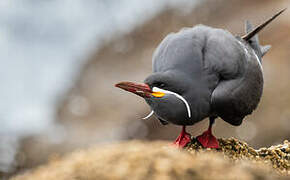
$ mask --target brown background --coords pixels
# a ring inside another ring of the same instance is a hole
[[[227,1],[219,0],[217,1],[207,1],[190,10],[178,9],[165,9],[147,22],[138,26],[131,32],[125,35],[117,34],[109,40],[104,40],[103,46],[92,55],[79,73],[74,85],[65,96],[60,98],[59,109],[56,122],[63,125],[65,137],[61,143],[51,144],[47,142],[45,136],[31,137],[23,139],[20,153],[18,157],[19,167],[31,167],[45,161],[53,154],[65,152],[99,143],[130,139],[147,139],[152,140],[161,139],[174,140],[181,128],[171,125],[163,126],[153,117],[145,121],[141,119],[149,113],[149,108],[141,98],[115,88],[114,84],[123,80],[142,82],[151,72],[151,58],[154,50],[160,42],[168,33],[177,31],[183,27],[189,27],[200,24],[226,29],[236,35],[244,35],[244,20],[251,20],[254,25],[261,23],[278,11],[289,6],[290,1],[256,0],[239,0]],[[246,118],[241,126],[234,127],[220,120],[216,121],[214,132],[217,137],[236,137],[247,142],[254,147],[268,146],[279,143],[290,137],[290,61],[289,57],[290,53],[290,10],[287,10],[284,14],[267,27],[260,35],[261,44],[271,44],[272,48],[263,60],[265,83],[263,96],[260,105],[254,113]],[[205,120],[187,129],[195,136],[204,131],[207,127],[209,121]]]

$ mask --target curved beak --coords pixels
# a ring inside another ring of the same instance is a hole
[[[147,84],[142,83],[126,82],[122,82],[115,84],[115,87],[117,87],[130,92],[135,94],[144,98],[151,98],[152,96],[153,91],[151,89]]]

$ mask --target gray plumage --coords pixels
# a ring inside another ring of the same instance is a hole
[[[263,89],[263,72],[261,64],[263,55],[270,49],[270,46],[260,46],[258,36],[252,32],[258,30],[252,28],[251,24],[247,21],[246,26],[247,39],[234,36],[227,31],[202,25],[198,25],[192,28],[187,28],[175,33],[169,34],[161,43],[156,50],[153,56],[153,74],[148,77],[145,81],[151,88],[156,87],[177,93],[186,99],[190,106],[192,116],[189,119],[183,102],[170,93],[161,98],[154,97],[145,99],[162,124],[172,123],[179,125],[192,125],[202,120],[207,117],[220,117],[227,122],[233,125],[240,125],[244,117],[252,113],[256,108],[260,100]]]

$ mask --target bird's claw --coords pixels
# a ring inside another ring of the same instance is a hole
[[[184,148],[187,144],[191,142],[191,135],[189,133],[183,132],[177,137],[177,138],[173,144],[172,145],[179,148]]]
[[[205,148],[215,148],[215,149],[219,148],[219,143],[215,136],[213,136],[211,131],[209,130],[205,131],[202,135],[197,136],[197,138],[196,138],[199,143]]]

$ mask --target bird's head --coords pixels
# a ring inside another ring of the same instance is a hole
[[[154,73],[145,79],[144,83],[125,82],[121,82],[115,85],[115,86],[135,94],[142,97],[150,106],[152,110],[158,118],[168,122],[181,125],[185,125],[184,122],[189,125],[192,124],[190,120],[192,115],[191,112],[190,102],[186,99],[186,95],[189,89],[187,86],[187,84],[179,80],[181,79],[186,82],[186,77],[182,77],[182,74],[176,73],[164,73]]]

